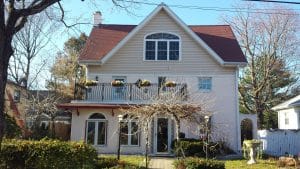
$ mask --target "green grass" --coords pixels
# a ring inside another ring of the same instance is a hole
[[[248,165],[247,162],[249,160],[229,160],[225,162],[225,165],[226,169],[277,169],[277,162],[274,160],[258,160],[258,163],[256,164]]]
[[[137,166],[145,165],[144,162],[144,158],[145,160],[144,156],[134,155],[121,155],[120,157],[120,161],[123,162],[125,162],[127,164]],[[115,155],[99,155],[99,157],[110,157],[117,158],[117,156]]]

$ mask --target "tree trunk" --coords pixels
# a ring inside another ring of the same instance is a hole
[[[7,72],[9,60],[13,52],[11,44],[12,38],[4,33],[5,34],[0,34],[0,149],[1,151],[1,147],[2,139],[4,135],[5,122],[4,115],[5,97],[5,91],[7,79]]]
[[[185,154],[182,148],[180,140],[180,120],[176,117],[175,116],[176,128],[176,133],[177,147],[179,144],[179,153],[181,153],[183,157],[184,158],[185,158]]]

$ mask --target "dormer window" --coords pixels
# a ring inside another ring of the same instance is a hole
[[[155,33],[153,34],[147,35],[145,38],[145,55],[144,59],[147,60],[154,60],[152,61],[159,60],[179,60],[180,52],[180,40],[179,36],[173,34],[167,33]]]

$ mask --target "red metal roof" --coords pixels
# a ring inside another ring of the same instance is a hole
[[[190,28],[213,50],[226,62],[247,62],[247,61],[234,35],[232,30],[229,25],[191,25]],[[118,25],[102,24],[93,28],[86,44],[80,55],[79,60],[100,60],[118,44],[126,35],[136,27],[136,25]]]

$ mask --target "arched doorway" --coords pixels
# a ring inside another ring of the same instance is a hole
[[[251,119],[245,118],[247,119],[243,119],[241,122],[241,144],[242,144],[244,140],[249,140],[253,139],[253,125]]]

